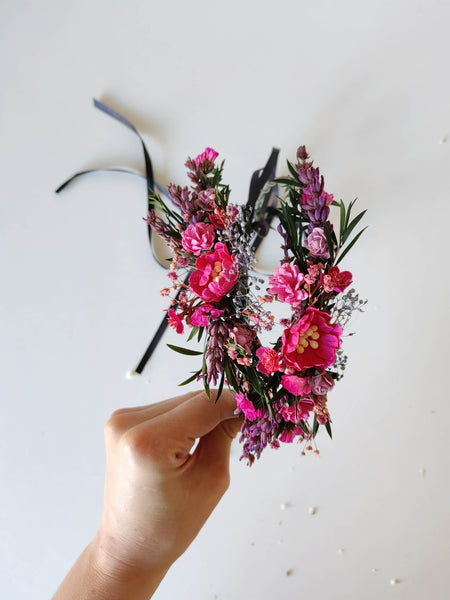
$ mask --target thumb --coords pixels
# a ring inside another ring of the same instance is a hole
[[[211,431],[200,439],[198,446],[194,454],[196,455],[196,462],[207,468],[211,467],[214,471],[218,469],[223,469],[228,470],[231,444],[233,440],[239,432],[242,426],[243,420],[235,417],[224,420]]]
[[[242,427],[243,423],[243,418],[239,417],[233,417],[235,418],[230,418],[222,422],[221,424],[225,432],[230,438],[231,442],[235,438],[240,431]]]

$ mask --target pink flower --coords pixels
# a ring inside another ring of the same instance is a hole
[[[218,319],[219,317],[224,311],[215,308],[210,304],[204,304],[199,307],[191,314],[190,319],[190,324],[199,327],[204,327],[208,325],[210,321],[210,317],[214,320]]]
[[[304,277],[297,265],[293,265],[285,263],[280,267],[275,269],[273,274],[269,279],[269,286],[268,291],[270,294],[277,295],[279,300],[287,303],[296,309],[308,296],[307,292],[300,288],[304,281]]]
[[[189,289],[196,294],[206,302],[217,302],[234,287],[238,278],[238,274],[234,259],[229,253],[225,244],[220,242],[215,245],[213,252],[208,252],[199,256],[195,262],[196,269],[191,275],[189,279]]]
[[[167,319],[169,324],[172,328],[176,330],[176,332],[180,334],[183,333],[184,329],[182,321],[180,317],[173,309],[169,309],[167,313]]]
[[[257,370],[265,375],[269,375],[275,372],[285,370],[280,365],[280,357],[274,349],[260,346],[256,352],[256,356],[260,359],[257,365]]]
[[[227,348],[226,346],[228,356],[233,360],[235,360],[237,359],[239,355],[237,350],[236,348],[227,346]]]
[[[191,253],[195,256],[199,256],[202,251],[211,249],[214,244],[215,236],[215,230],[213,224],[201,223],[190,224],[181,234],[183,247],[186,251]]]
[[[304,399],[295,403],[290,406],[282,405],[279,411],[285,421],[297,423],[304,419],[308,419],[310,411],[314,409],[314,404],[312,400],[308,399]]]
[[[305,241],[305,245],[309,250],[312,256],[321,257],[326,259],[330,258],[330,255],[326,238],[323,228],[319,227],[315,227],[306,239]]]
[[[250,400],[242,393],[238,391],[235,395],[237,406],[244,414],[245,418],[251,421],[253,421],[263,416],[263,413],[261,409],[256,409]]]
[[[293,375],[283,375],[281,379],[281,383],[284,388],[289,392],[295,396],[305,396],[311,392],[311,386],[307,378],[300,377]]]
[[[330,417],[329,412],[324,403],[319,402],[314,405],[314,409],[313,409],[317,420],[321,425],[325,425],[330,419]],[[325,400],[326,402],[326,397]]]
[[[343,292],[352,282],[352,273],[348,271],[343,271],[341,272],[337,266],[332,266],[329,270],[327,274],[322,274],[320,280],[320,284],[323,285],[325,292],[329,293],[333,291],[339,292]]]
[[[324,396],[334,387],[334,380],[329,373],[325,372],[315,376],[310,377],[311,389],[315,395]]]
[[[256,335],[256,331],[239,325],[232,328],[229,333],[231,338],[235,343],[237,345],[242,348],[247,355],[251,353],[251,349],[252,343]]]
[[[215,150],[209,147],[207,147],[204,152],[198,155],[194,160],[196,167],[199,167],[203,162],[208,161],[212,163],[214,163],[215,159],[217,158],[218,154]]]
[[[236,362],[241,365],[247,366],[251,366],[251,361],[249,357],[247,356],[243,357],[239,356],[236,357]]]
[[[325,266],[321,263],[316,263],[308,262],[308,266],[307,273],[305,276],[305,282],[311,285],[315,284],[316,280],[320,273],[320,271]]]
[[[279,437],[279,441],[286,443],[292,443],[297,435],[303,435],[304,433],[301,427],[294,427],[294,428],[288,430],[286,429],[285,428]]]
[[[291,327],[283,331],[281,353],[288,365],[294,367],[298,372],[314,367],[324,369],[334,362],[336,350],[340,347],[342,330],[339,325],[330,323],[331,318],[329,314],[313,307],[307,307],[304,316]]]

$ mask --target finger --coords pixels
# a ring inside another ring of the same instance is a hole
[[[122,432],[141,423],[165,413],[175,408],[199,393],[198,391],[194,391],[162,401],[143,406],[134,407],[119,409],[113,412],[108,422],[109,427]]]
[[[240,430],[243,422],[241,418],[233,418],[222,422],[210,432],[201,438],[192,458],[187,464],[187,469],[189,467],[201,470],[207,479],[209,488],[216,488],[221,496],[229,486],[229,470],[230,450],[232,442],[235,437]]]
[[[217,390],[212,391],[209,399],[204,392],[200,392],[185,402],[164,415],[167,424],[179,437],[186,436],[189,438],[200,438],[207,434],[215,428],[221,422],[234,417],[234,412],[236,409],[236,402],[232,393],[225,390],[217,401]]]
[[[236,405],[233,393],[224,391],[217,402],[214,401],[218,393],[211,391],[211,396],[209,400],[204,392],[199,392],[169,411],[161,414],[156,417],[140,423],[129,432],[133,440],[133,444],[139,446],[141,453],[150,455],[157,462],[173,465],[184,461],[189,457],[189,453],[196,439],[205,436],[219,424],[233,418]]]
[[[200,460],[205,463],[210,463],[216,465],[224,461],[228,464],[230,448],[233,440],[239,432],[242,426],[243,420],[235,417],[222,422],[210,432],[201,438],[194,454],[198,455]]]

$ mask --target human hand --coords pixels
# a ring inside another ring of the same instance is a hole
[[[106,453],[107,457],[103,514],[100,528],[94,540],[87,549],[84,561],[95,565],[96,581],[93,587],[100,598],[149,598],[170,566],[189,546],[229,485],[229,458],[231,442],[241,427],[241,420],[234,417],[235,401],[230,392],[224,392],[216,404],[214,390],[209,401],[204,392],[195,392],[148,406],[118,410],[112,414],[105,428]],[[190,450],[199,437],[199,444],[191,455]],[[68,579],[74,581],[78,578],[69,574]],[[56,594],[55,599],[70,597]],[[74,598],[89,597],[73,594]]]

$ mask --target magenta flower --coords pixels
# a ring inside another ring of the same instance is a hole
[[[300,288],[304,281],[304,276],[300,271],[297,265],[293,265],[285,263],[280,267],[274,270],[273,274],[269,279],[269,285],[268,292],[277,296],[280,301],[288,303],[295,308],[299,306],[308,296],[307,292]]]
[[[279,437],[279,441],[286,443],[292,443],[297,436],[300,435],[304,435],[302,428],[298,426],[299,427],[294,427],[291,429],[284,429]]]
[[[238,409],[242,411],[246,419],[253,421],[263,416],[263,413],[261,409],[256,409],[250,400],[243,394],[243,393],[239,392],[235,394],[235,397]]]
[[[326,259],[330,258],[329,250],[326,238],[324,231],[322,227],[315,227],[308,236],[305,241],[305,245],[309,250],[312,256],[325,258]]]
[[[314,402],[310,399],[303,399],[299,402],[295,402],[290,406],[282,405],[279,411],[285,421],[289,421],[294,423],[298,423],[302,420],[308,420],[310,411],[314,409]]]
[[[289,392],[295,396],[305,396],[311,392],[311,386],[308,378],[301,377],[293,375],[283,375],[281,379],[281,383],[284,388]]]
[[[199,256],[202,251],[211,249],[214,244],[215,238],[215,230],[214,225],[200,222],[188,226],[181,234],[183,247],[186,251],[191,253],[195,256]]]
[[[199,256],[195,262],[196,269],[191,275],[189,279],[189,289],[206,302],[219,302],[235,285],[238,278],[238,272],[235,264],[234,257],[230,256],[227,248],[224,243],[220,242],[215,245],[213,252],[208,252]]]
[[[203,162],[208,161],[212,163],[214,163],[215,159],[217,158],[218,154],[215,150],[209,147],[207,147],[204,152],[198,155],[194,160],[196,167],[199,167]]]
[[[342,329],[338,324],[330,324],[331,318],[329,314],[313,307],[308,307],[303,317],[291,327],[283,331],[281,353],[288,365],[294,367],[298,372],[314,367],[324,369],[334,362],[336,349],[340,348]]]
[[[280,357],[274,349],[262,346],[257,349],[256,354],[257,358],[259,358],[259,361],[257,365],[257,370],[265,375],[269,375],[275,372],[284,370],[280,363]]]
[[[200,327],[204,327],[208,325],[210,321],[210,318],[214,320],[218,319],[221,314],[225,311],[214,308],[212,304],[204,304],[199,307],[191,314],[190,319],[190,324],[194,326]]]
[[[173,309],[169,309],[167,313],[167,319],[170,326],[179,334],[183,333],[184,329],[184,327],[182,321],[180,317]]]

